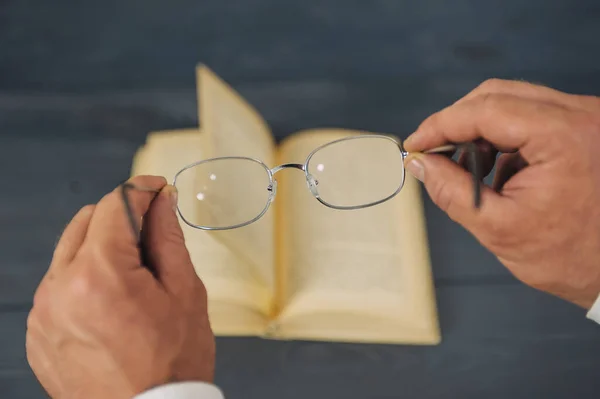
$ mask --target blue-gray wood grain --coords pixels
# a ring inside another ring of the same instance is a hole
[[[46,269],[58,234],[80,206],[96,201],[128,175],[133,154],[150,130],[186,127],[197,125],[194,68],[198,62],[206,63],[244,95],[265,116],[279,139],[302,127],[337,126],[392,133],[405,137],[428,115],[456,100],[487,77],[501,77],[531,80],[577,93],[600,94],[600,5],[597,1],[533,0],[398,1],[268,0],[207,1],[77,1],[4,0],[0,2],[0,177],[4,185],[0,195],[0,398],[40,398],[45,396],[29,370],[24,356],[24,327],[34,289]],[[257,339],[218,339],[217,380],[229,398],[309,397],[386,398],[482,398],[591,398],[600,395],[600,327],[585,319],[583,310],[520,284],[464,230],[449,220],[425,198],[443,341],[439,347],[417,347],[261,341]]]

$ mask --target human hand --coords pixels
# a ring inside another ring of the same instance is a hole
[[[406,158],[406,167],[418,178],[422,180],[432,200],[454,220],[466,228],[486,247],[519,279],[529,285],[563,298],[585,308],[592,307],[600,292],[600,98],[566,94],[549,88],[516,81],[489,80],[456,103],[426,119],[403,145],[408,152],[419,152],[448,143],[475,141],[483,151],[486,176],[492,169],[498,152],[502,152],[496,163],[497,168],[492,187],[483,187],[481,209],[472,208],[472,182],[468,173],[460,166],[443,156],[417,153]]]
[[[212,382],[214,370],[215,342],[208,320],[206,290],[194,271],[178,220],[173,209],[172,193],[176,192],[172,186],[167,186],[164,177],[140,176],[129,181],[135,185],[161,190],[159,194],[135,190],[130,191],[129,197],[138,221],[144,215],[143,235],[149,262],[156,272],[156,277],[140,263],[137,238],[133,235],[118,190],[106,195],[97,205],[84,207],[68,225],[57,246],[49,269],[38,287],[27,323],[26,350],[30,366],[50,396],[64,398],[129,398],[155,386],[170,382],[187,381]]]

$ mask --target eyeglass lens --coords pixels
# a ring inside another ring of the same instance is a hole
[[[338,141],[324,146],[313,154],[308,163],[307,170],[310,176],[317,182],[316,189],[321,200],[331,206],[342,208],[360,207],[370,205],[386,199],[394,195],[403,186],[404,176],[404,170],[403,159],[401,150],[396,142],[383,137],[362,137],[360,138]]]
[[[177,179],[179,209],[183,218],[189,223],[198,226],[209,228],[223,228],[235,226],[251,221],[260,215],[267,206],[269,202],[270,193],[269,189],[270,183],[269,173],[263,164],[248,159],[224,158],[200,163],[181,172]]]

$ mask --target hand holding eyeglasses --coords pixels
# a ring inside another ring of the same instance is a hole
[[[504,153],[498,158],[493,186],[482,189],[482,208],[475,211],[471,205],[471,177],[456,164],[441,156],[416,154],[407,159],[408,169],[423,181],[433,201],[468,230],[504,264],[517,278],[530,285],[589,309],[600,293],[600,133],[600,98],[566,94],[548,88],[520,82],[493,80],[486,82],[456,103],[428,118],[404,144],[408,152],[420,151],[450,142],[477,141],[483,153],[484,174],[490,173],[499,151]]]
[[[141,176],[131,180],[131,184],[145,188],[149,191],[136,190],[128,194],[130,206],[135,219],[145,218],[142,234],[145,245],[148,265],[141,265],[137,236],[133,235],[123,209],[121,187],[106,196],[96,205],[83,208],[68,225],[57,246],[50,267],[37,290],[27,324],[26,350],[29,363],[41,383],[51,397],[128,398],[161,384],[182,381],[213,382],[215,345],[208,319],[206,290],[194,271],[173,206],[170,194],[174,192],[162,177]],[[143,266],[152,266],[153,274]]]

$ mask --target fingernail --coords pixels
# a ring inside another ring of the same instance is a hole
[[[412,154],[407,157],[406,163],[406,167],[411,174],[417,179],[422,182],[424,181],[424,177],[425,169],[424,165],[421,159],[421,154]]]
[[[164,189],[169,195],[169,196],[173,210],[173,211],[177,211],[178,197],[178,192],[176,187],[172,185],[166,185]]]

